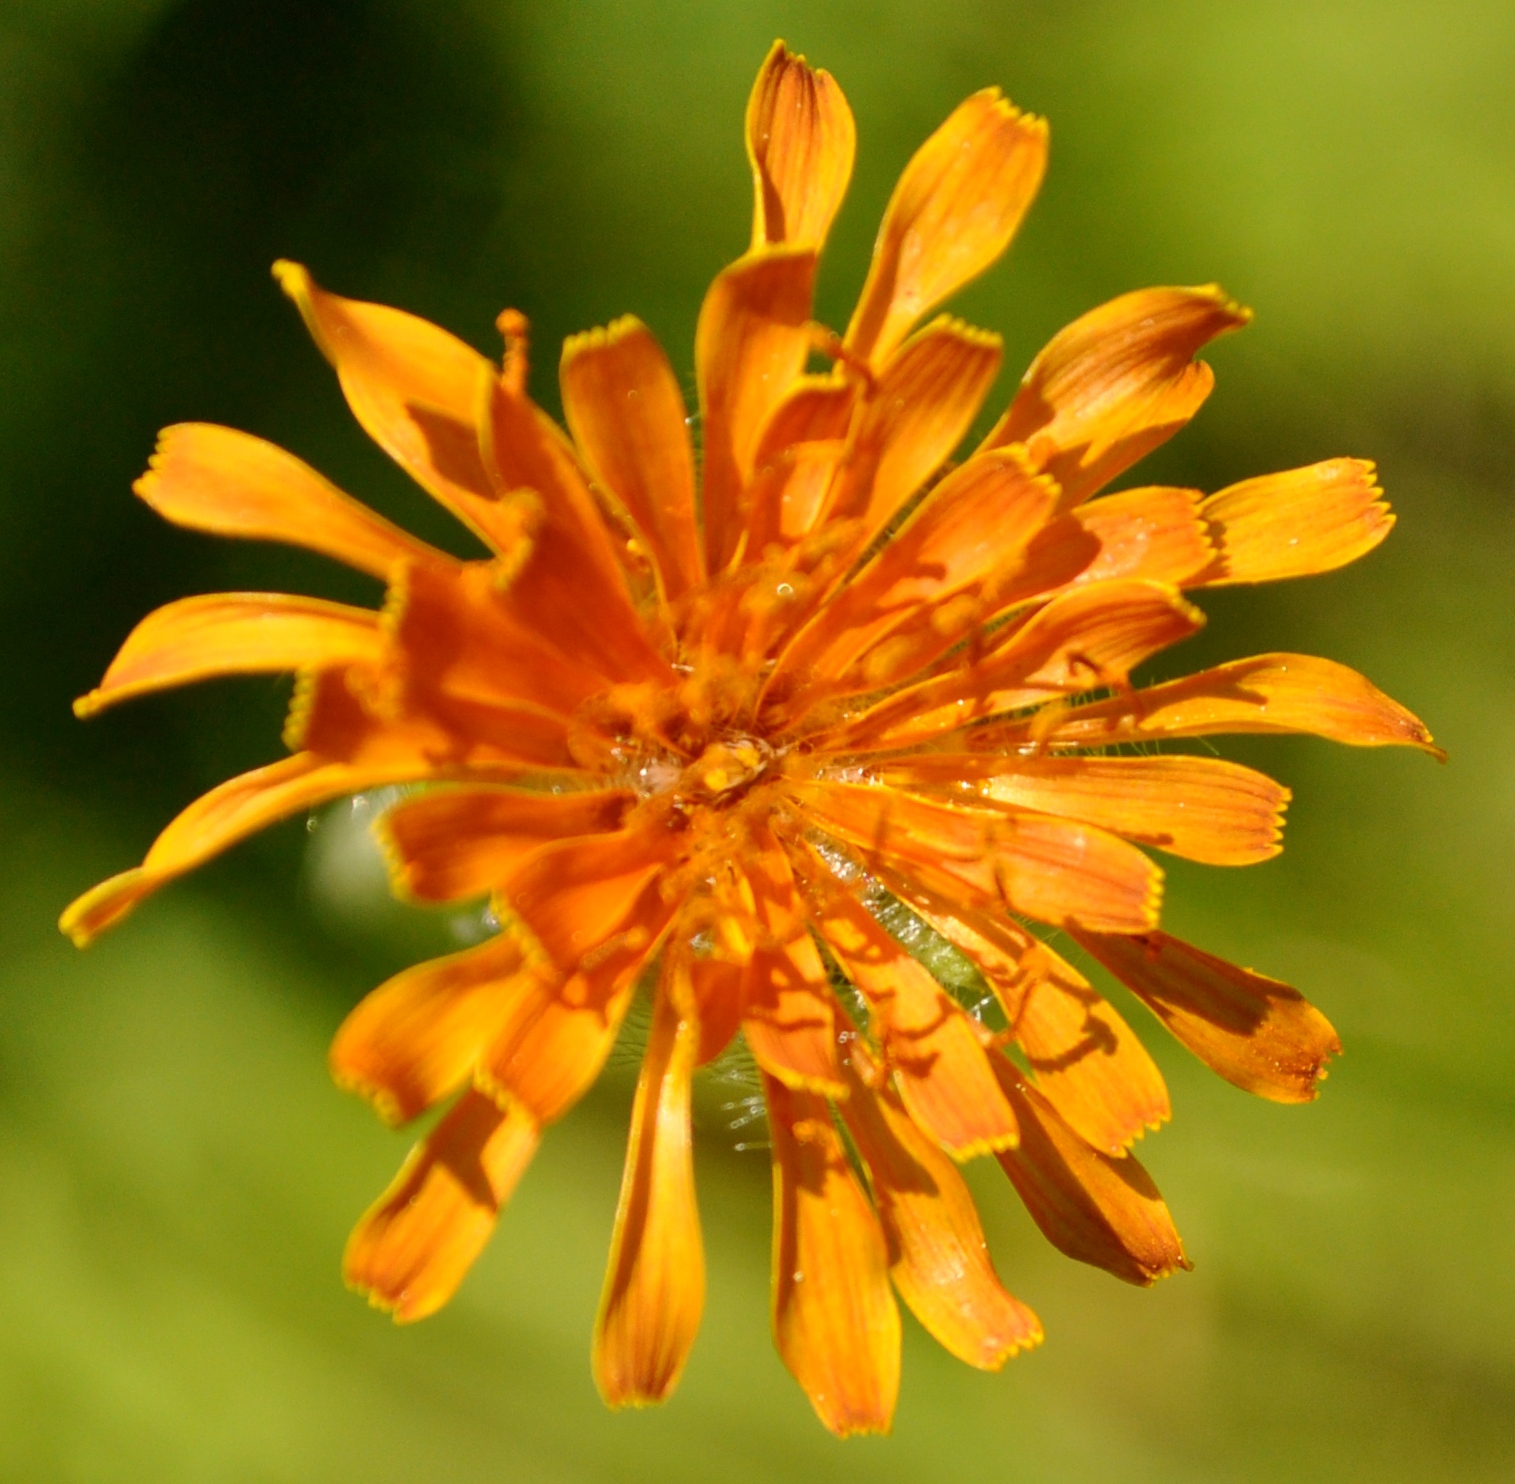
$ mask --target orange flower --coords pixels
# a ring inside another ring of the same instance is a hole
[[[1160,1073],[1119,1013],[1023,922],[1059,927],[1141,998],[1184,1045],[1233,1083],[1279,1102],[1310,1100],[1338,1039],[1294,989],[1169,938],[1157,925],[1162,873],[1140,845],[1219,865],[1275,855],[1288,791],[1252,769],[1200,755],[1121,746],[1233,732],[1305,732],[1352,744],[1434,746],[1421,722],[1354,672],[1318,657],[1266,654],[1137,691],[1128,674],[1204,622],[1185,591],[1328,571],[1376,547],[1392,524],[1368,463],[1342,458],[1202,494],[1159,486],[1090,498],[1190,419],[1214,380],[1197,351],[1249,317],[1215,287],[1148,289],[1096,308],[1051,340],[980,447],[951,463],[999,371],[999,338],[931,311],[1003,253],[1041,182],[1047,128],[988,89],[961,105],[910,161],[889,203],[857,310],[841,337],[810,322],[816,260],[851,173],[854,123],[838,86],[777,44],[761,69],[746,118],[756,198],[752,247],[711,285],[698,324],[699,458],[674,371],[648,330],[632,317],[568,341],[559,370],[568,435],[527,398],[526,323],[507,311],[501,369],[424,320],[324,292],[300,266],[275,266],[366,431],[493,553],[462,562],[396,529],[276,447],[219,426],[169,428],[137,493],[178,525],[307,546],[386,582],[382,612],[281,595],[219,594],[175,602],[144,619],[78,711],[224,672],[298,671],[285,759],[219,786],[171,822],[141,863],[71,905],[62,927],[83,945],[153,890],[269,822],[380,784],[422,784],[385,821],[397,889],[422,903],[491,898],[505,927],[484,945],[406,971],[371,993],[336,1035],[332,1070],[396,1124],[455,1099],[350,1239],[346,1275],[402,1321],[444,1305],[485,1242],[540,1137],[598,1075],[638,984],[654,999],[594,1351],[595,1378],[611,1406],[659,1401],[676,1385],[701,1315],[704,1273],[691,1161],[691,1075],[741,1034],[761,1070],[775,1169],[773,1328],[780,1354],[837,1434],[888,1429],[899,1379],[897,1292],[950,1352],[987,1370],[1042,1338],[1037,1318],[999,1285],[958,1161],[992,1151],[1050,1241],[1070,1255],[1143,1285],[1187,1263],[1165,1204],[1128,1148],[1171,1111]],[[970,1014],[910,948],[943,939],[977,968],[993,1001]]]

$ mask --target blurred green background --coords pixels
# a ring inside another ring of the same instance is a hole
[[[0,1273],[0,1477],[19,1480],[416,1481],[746,1480],[1489,1481],[1515,1478],[1515,620],[1510,572],[1515,561],[1515,9],[1505,0],[1273,0],[1268,4],[1047,0],[3,0],[0,23],[0,591],[6,662],[0,725]],[[128,494],[163,423],[221,420],[281,442],[392,515],[447,541],[446,525],[363,438],[267,268],[276,255],[303,259],[335,290],[410,306],[493,352],[493,315],[512,303],[534,320],[537,394],[551,407],[560,336],[631,310],[655,326],[686,376],[703,285],[747,242],[749,199],[740,121],[751,78],[775,34],[839,76],[860,121],[860,165],[823,274],[821,313],[844,323],[884,200],[908,153],[965,93],[992,82],[1053,122],[1051,177],[1010,258],[961,298],[960,311],[1007,336],[1007,387],[1058,325],[1125,288],[1216,279],[1259,311],[1254,327],[1214,348],[1220,387],[1194,426],[1150,463],[1150,478],[1208,487],[1343,452],[1375,457],[1401,523],[1385,548],[1341,575],[1208,600],[1213,622],[1180,665],[1274,647],[1320,651],[1357,666],[1429,720],[1452,763],[1303,742],[1229,745],[1295,787],[1287,854],[1247,872],[1171,870],[1169,926],[1301,986],[1333,1017],[1348,1047],[1318,1105],[1290,1110],[1247,1099],[1140,1021],[1173,1086],[1176,1122],[1140,1150],[1178,1216],[1197,1270],[1142,1293],[1055,1256],[992,1168],[973,1171],[1002,1275],[1046,1322],[1047,1346],[990,1377],[959,1367],[910,1324],[895,1436],[834,1443],[771,1352],[766,1316],[769,1173],[707,1090],[700,1161],[712,1285],[704,1329],[679,1395],[660,1412],[610,1416],[593,1393],[586,1352],[617,1188],[630,1081],[624,1065],[547,1141],[492,1246],[448,1312],[401,1331],[340,1286],[341,1241],[408,1146],[325,1080],[323,1044],[347,1008],[378,978],[471,926],[384,908],[351,811],[277,830],[169,892],[84,956],[55,935],[55,914],[78,889],[132,862],[175,808],[232,771],[275,756],[286,687],[253,679],[160,698],[82,726],[68,714],[134,620],[160,601],[224,587],[284,587],[371,602],[369,585],[296,553],[218,543],[161,525]]]

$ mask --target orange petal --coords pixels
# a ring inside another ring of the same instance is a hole
[[[1376,482],[1375,465],[1365,460],[1338,458],[1302,468],[1243,481],[1207,498],[1199,508],[1218,553],[1213,566],[1199,579],[1207,586],[1266,581],[1316,574],[1344,566],[1379,545],[1395,522]]]
[[[1051,484],[1028,474],[1018,452],[980,454],[939,482],[901,529],[802,631],[782,658],[777,675],[800,678],[812,671],[833,690],[871,690],[918,669],[995,611],[1025,569],[1027,548],[1046,520],[1057,495]]]
[[[1098,542],[1098,552],[1074,581],[1083,584],[1122,578],[1135,578],[1182,586],[1209,567],[1215,555],[1199,512],[1201,497],[1195,490],[1155,486],[1125,491],[1087,502],[1071,512],[1072,518]]]
[[[743,493],[752,474],[761,431],[804,368],[812,337],[808,326],[816,262],[814,249],[785,247],[750,254],[719,273],[704,298],[696,333],[696,362],[702,433],[702,515],[707,568],[712,573],[724,570],[741,545],[743,532]]]
[[[833,1047],[838,1012],[818,950],[805,934],[778,949],[758,948],[747,968],[743,989],[744,1011],[742,1026],[747,1044],[760,1068],[789,1086],[841,1096],[843,1092]]]
[[[506,1024],[475,1073],[479,1085],[521,1101],[544,1125],[562,1116],[593,1083],[611,1049],[639,975],[656,954],[674,911],[660,900],[654,887],[645,894],[639,910],[620,934],[601,943],[594,961],[565,981],[545,971],[522,979],[523,993],[512,997]]]
[[[1007,908],[1048,923],[1124,923],[1123,927],[1098,927],[1099,931],[1144,931],[1156,926],[1163,874],[1140,850],[1098,829],[1042,815],[1016,814],[932,802],[880,786],[811,783],[794,785],[794,798],[815,823],[872,857],[928,883],[951,881],[947,894],[965,895],[972,904],[996,910]]]
[[[845,194],[852,169],[856,140],[854,120],[841,89],[827,71],[811,68],[780,41],[775,43],[758,75],[746,111],[746,141],[756,190],[752,250],[779,243],[820,248]]]
[[[1011,705],[1021,706],[1047,699],[1052,693],[1125,686],[1131,672],[1150,657],[1196,633],[1205,624],[1204,614],[1170,586],[1152,581],[1128,579],[1097,583],[1059,595],[1019,624],[1013,624],[979,667],[993,684],[1006,690],[1019,687]]]
[[[153,842],[141,866],[111,877],[77,899],[64,911],[58,926],[81,948],[126,916],[139,901],[171,880],[200,865],[252,833],[289,816],[370,787],[424,775],[431,766],[419,758],[408,766],[392,763],[370,768],[333,763],[309,753],[302,753],[231,779],[199,798],[178,815]]]
[[[628,967],[622,955],[613,971],[599,966],[557,987],[543,974],[519,980],[520,995],[511,997],[504,1029],[475,1069],[475,1082],[496,1097],[517,1099],[543,1125],[558,1120],[576,1104],[599,1075],[619,1030],[640,968],[647,955],[639,956],[634,967]]]
[[[449,570],[420,564],[397,567],[386,602],[385,625],[394,638],[396,675],[410,692],[419,696],[437,692],[483,701],[523,702],[570,718],[585,700],[607,688],[604,672],[569,658],[518,617],[513,604],[499,592],[492,563],[462,563]]]
[[[146,473],[134,485],[135,492],[161,516],[181,526],[217,534],[283,542],[316,550],[384,580],[401,558],[449,563],[453,560],[400,529],[345,494],[297,458],[270,443],[239,431],[208,424],[182,424],[163,429]]]
[[[996,378],[1002,357],[1001,338],[943,315],[905,342],[889,359],[866,399],[851,454],[828,519],[861,519],[856,548],[863,551],[930,476],[948,460],[966,434]]]
[[[122,699],[226,674],[289,671],[315,665],[376,662],[382,646],[378,614],[365,609],[291,595],[239,593],[198,596],[171,603],[151,613],[133,629],[96,689],[74,702],[75,715],[87,717]]]
[[[879,1222],[852,1171],[826,1102],[812,1093],[792,1090],[770,1077],[763,1080],[773,1146],[774,1216],[772,1319],[776,1347],[827,1428],[839,1436],[889,1430],[898,1390],[900,1335],[898,1312],[889,1288],[889,1261]]]
[[[1059,596],[1018,624],[1007,625],[989,653],[975,659],[971,648],[958,665],[936,677],[905,688],[849,722],[832,746],[890,748],[905,746],[986,717],[1075,692],[1105,686],[1124,686],[1131,670],[1161,650],[1195,633],[1203,624],[1205,616],[1170,587],[1141,581],[1117,581],[1076,588]]]
[[[493,702],[426,691],[406,697],[414,703],[395,715],[387,704],[389,675],[358,668],[301,672],[283,735],[287,746],[367,769],[393,768],[393,782],[428,776],[443,777],[466,768],[471,777],[493,776],[508,780],[524,771],[571,770],[578,765],[568,748],[565,717],[527,703],[508,701]]]
[[[760,450],[757,466],[747,493],[745,525],[748,555],[765,554],[774,545],[789,547],[802,540],[820,521],[838,470],[845,461],[847,444],[839,437],[832,439],[799,440],[770,454]],[[838,399],[822,396],[818,389],[808,388],[812,402],[838,405]],[[781,415],[796,404],[792,402],[779,408]]]
[[[508,570],[503,596],[520,626],[536,630],[565,654],[618,680],[665,679],[668,673],[644,629],[628,587],[624,558],[590,491],[569,439],[518,387],[513,376],[491,377],[482,389],[481,446],[486,467],[502,508],[518,502],[530,509],[529,548]]]
[[[1016,806],[1085,821],[1149,846],[1211,865],[1242,865],[1267,860],[1281,851],[1282,815],[1291,793],[1262,773],[1228,761],[1190,756],[1123,757],[1043,757],[1006,760],[1005,769],[982,785],[982,795]]]
[[[849,431],[859,391],[858,381],[834,373],[823,375],[807,375],[797,378],[786,395],[775,404],[759,434],[754,461],[757,467],[777,458],[798,444],[843,439]]]
[[[1117,1157],[1149,1127],[1157,1127],[1172,1115],[1164,1079],[1137,1037],[1117,1011],[1060,957],[1007,918],[979,912],[943,898],[894,873],[883,872],[882,881],[975,965],[993,990],[1034,1073],[1037,1086],[1076,1133],[1094,1147]]]
[[[564,343],[560,372],[564,411],[571,431],[595,476],[625,507],[648,544],[665,596],[674,598],[703,581],[702,557],[695,515],[694,465],[680,385],[661,347],[642,322],[628,315],[606,328],[571,337]]]
[[[668,985],[659,993],[638,1083],[610,1257],[595,1328],[593,1351],[594,1378],[603,1398],[612,1408],[663,1401],[677,1385],[700,1321],[704,1297],[704,1261],[694,1183],[690,1113],[690,1080],[701,1032],[690,1011],[687,981],[682,1011]]]
[[[744,969],[738,964],[712,958],[690,960],[691,991],[699,1028],[699,1041],[695,1061],[696,1066],[702,1066],[718,1057],[729,1045],[742,1025],[745,1004]]]
[[[524,620],[545,630],[569,651],[603,659],[619,679],[656,674],[659,664],[635,616],[613,547],[562,435],[475,351],[428,322],[387,307],[340,299],[319,289],[302,267],[282,262],[274,270],[338,373],[349,402],[360,423],[405,469],[509,561],[515,579],[510,596]],[[536,492],[525,504],[516,496],[523,488]]]
[[[1095,1149],[1120,1158],[1137,1136],[1171,1118],[1171,1105],[1162,1076],[1134,1032],[1110,1003],[1059,962],[1056,968],[1027,984],[1014,1031],[1039,1090],[1072,1130]]]
[[[343,1260],[347,1282],[403,1324],[436,1312],[450,1299],[492,1233],[501,1207],[507,1202],[538,1145],[538,1124],[517,1106],[504,1110],[481,1094],[470,1090],[410,1155],[396,1179],[353,1229]]]
[[[494,375],[484,356],[432,323],[392,307],[345,299],[322,290],[303,266],[282,260],[274,265],[274,276],[297,307],[319,348],[336,370],[349,406],[361,426],[412,478],[488,542],[495,545],[499,506],[480,454],[479,409],[481,390]]]
[[[769,837],[760,856],[745,868],[762,936],[750,959],[743,988],[744,1008],[743,1030],[749,1048],[762,1070],[788,1086],[840,1098],[847,1094],[835,1048],[839,1008],[829,986],[827,971],[806,926],[789,860],[780,846]]]
[[[524,961],[519,946],[506,934],[473,948],[411,967],[370,992],[343,1021],[330,1048],[329,1065],[338,1084],[370,1100],[387,1122],[400,1124],[429,1108],[467,1081],[480,1057],[498,1035],[507,1008],[510,982],[520,974]]]
[[[538,849],[501,885],[501,895],[513,913],[530,931],[536,943],[559,968],[571,974],[588,955],[602,953],[607,945],[629,936],[629,947],[639,947],[639,925],[657,891],[658,880],[674,858],[680,838],[661,824],[563,840]]]
[[[1144,1286],[1179,1269],[1190,1267],[1167,1207],[1144,1168],[1131,1154],[1117,1159],[1094,1150],[1075,1134],[1041,1093],[1023,1083],[1008,1059],[995,1057],[996,1070],[1021,1122],[1020,1146],[997,1155],[1028,1211],[1049,1241],[1068,1256],[1101,1268],[1126,1281]]]
[[[1231,1083],[1273,1101],[1289,1103],[1314,1100],[1328,1059],[1342,1050],[1335,1031],[1319,1011],[1291,987],[1208,954],[1162,932],[1128,937],[1076,933],[1081,944],[1152,1009],[1180,1042]]]
[[[923,1326],[953,1355],[976,1368],[997,1371],[1012,1354],[1040,1343],[1044,1333],[1034,1313],[1003,1289],[993,1268],[972,1196],[954,1165],[914,1123],[900,1102],[855,1043],[850,1054],[848,1098],[838,1106],[869,1176],[896,1287]],[[858,1074],[859,1062],[873,1075],[867,1080]]]
[[[492,892],[515,873],[530,853],[551,842],[578,836],[605,834],[619,829],[636,796],[618,789],[561,794],[484,787],[440,789],[399,803],[386,813],[381,828],[395,865],[394,884],[416,900],[440,902],[462,900]]]
[[[955,1158],[964,1159],[1013,1144],[1018,1134],[1014,1114],[997,1085],[977,1027],[920,962],[913,958],[851,893],[840,887],[813,853],[798,867],[811,921],[841,967],[865,999],[911,1117]]]
[[[973,736],[975,746],[996,747],[1026,739],[1056,745],[1100,746],[1155,737],[1203,736],[1218,733],[1306,733],[1357,746],[1410,745],[1444,758],[1422,722],[1352,669],[1321,658],[1280,653],[1237,660],[1191,676],[1070,710],[1047,707],[1029,722],[983,728]]]
[[[884,215],[867,280],[847,333],[848,349],[880,365],[922,316],[992,264],[1004,252],[1037,192],[1046,166],[1047,130],[1044,120],[1020,113],[994,88],[979,91],[961,104],[915,154],[900,178]]]
[[[1034,360],[1007,412],[985,440],[985,448],[1027,444],[1037,468],[1051,473],[1062,489],[1065,507],[1085,499],[1185,425],[1207,397],[1214,379],[1208,366],[1191,358],[1216,335],[1244,326],[1252,316],[1212,285],[1197,288],[1157,288],[1128,293],[1082,316],[1055,336]]]

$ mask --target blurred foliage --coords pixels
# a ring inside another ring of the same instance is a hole
[[[0,1475],[28,1480],[977,1479],[1494,1481],[1515,1475],[1515,907],[1515,630],[1510,469],[1515,442],[1515,11],[1503,0],[1296,0],[1222,7],[1195,0],[772,0],[8,0],[0,17],[0,565],[8,695],[1,717],[0,1152],[9,1315],[0,1335]],[[405,1147],[324,1080],[322,1044],[348,1005],[385,972],[474,928],[375,909],[362,866],[291,824],[173,890],[84,957],[54,935],[54,915],[75,891],[136,858],[168,813],[227,773],[275,755],[285,688],[256,680],[167,697],[79,726],[67,710],[146,608],[193,590],[281,587],[371,601],[372,586],[299,554],[213,542],[163,526],[127,494],[161,424],[216,419],[271,437],[433,540],[460,540],[362,437],[267,269],[277,255],[303,259],[337,291],[405,304],[492,351],[494,314],[509,302],[534,320],[537,394],[550,406],[560,336],[631,310],[658,329],[687,378],[699,295],[748,232],[740,113],[753,72],[776,34],[837,73],[859,115],[860,168],[824,271],[820,312],[842,323],[898,167],[961,95],[991,82],[1053,121],[1053,173],[1019,243],[957,307],[1007,336],[1006,382],[1061,322],[1127,287],[1215,279],[1260,311],[1252,329],[1214,349],[1219,390],[1193,427],[1150,462],[1150,478],[1205,486],[1342,452],[1376,457],[1401,525],[1384,550],[1339,576],[1207,600],[1212,626],[1174,665],[1278,647],[1319,651],[1356,665],[1430,721],[1452,764],[1296,742],[1229,746],[1296,789],[1286,856],[1242,873],[1173,868],[1167,918],[1177,932],[1300,984],[1333,1017],[1349,1049],[1317,1106],[1277,1109],[1218,1084],[1145,1023],[1175,1092],[1176,1122],[1141,1150],[1177,1214],[1198,1269],[1141,1294],[1046,1250],[992,1169],[974,1170],[1002,1273],[1047,1323],[1048,1345],[991,1378],[958,1367],[911,1328],[895,1438],[835,1445],[770,1352],[766,1319],[768,1171],[707,1096],[701,1177],[712,1273],[708,1319],[680,1394],[661,1412],[610,1417],[592,1394],[586,1348],[614,1204],[629,1083],[624,1067],[547,1142],[491,1249],[448,1313],[398,1331],[340,1289],[341,1238]]]

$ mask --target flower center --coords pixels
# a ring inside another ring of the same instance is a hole
[[[634,789],[643,799],[668,798],[680,807],[724,807],[740,800],[783,753],[751,724],[760,677],[727,655],[705,654],[682,671],[674,685],[641,684],[618,686],[582,704],[569,729],[569,746],[580,766],[600,772],[612,785]]]
[[[759,738],[743,737],[711,744],[683,774],[679,782],[680,792],[706,801],[733,797],[759,779],[774,759],[774,750]]]

